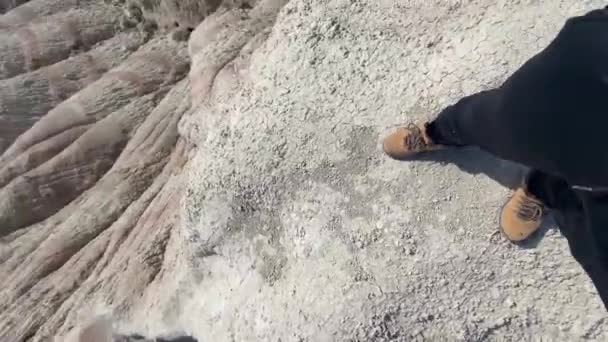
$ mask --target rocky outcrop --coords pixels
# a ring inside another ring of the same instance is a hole
[[[519,167],[475,151],[461,151],[403,164],[384,158],[378,145],[385,128],[407,121],[421,120],[465,94],[497,84],[550,40],[567,17],[600,5],[600,1],[543,3],[514,1],[420,2],[282,0],[234,1],[115,0],[107,1],[32,0],[26,3],[0,2],[0,94],[0,284],[0,341],[136,341],[196,338],[201,341],[329,341],[491,340],[495,339],[604,340],[608,335],[604,311],[588,279],[568,253],[564,239],[550,229],[534,249],[517,249],[497,237],[492,213],[506,198],[505,186],[517,182]],[[89,324],[99,314],[109,318]]]
[[[194,146],[178,135],[178,122],[192,110],[191,81],[187,78],[190,62],[186,40],[175,38],[175,31],[183,28],[160,29],[151,35],[147,27],[127,25],[120,30],[120,8],[90,2],[62,10],[37,13],[44,16],[44,25],[35,21],[19,23],[11,10],[0,22],[9,23],[4,34],[14,40],[4,40],[3,71],[0,89],[3,151],[0,160],[0,273],[4,274],[0,294],[0,334],[2,340],[25,341],[46,341],[56,336],[63,336],[84,319],[80,304],[91,310],[93,302],[119,304],[126,318],[139,300],[164,280],[164,272],[180,261],[165,250],[174,248],[180,201],[186,187],[181,172]],[[157,3],[157,9],[167,15],[174,9],[174,21],[182,22],[175,4]],[[241,36],[230,52],[231,59],[252,35],[237,33]],[[212,9],[225,13],[233,11],[234,3],[228,3],[218,9],[218,3]],[[90,19],[109,24],[110,30],[89,23]],[[67,20],[78,11],[85,13],[76,22]],[[40,62],[32,63],[28,53],[35,50]],[[32,31],[31,42],[18,34]],[[127,3],[125,9],[133,12],[135,3]],[[254,15],[276,15],[278,8],[273,11]],[[152,12],[156,8],[141,8],[141,13]],[[59,32],[48,30],[57,27],[70,28]],[[193,17],[188,17],[184,26],[190,27]],[[236,9],[245,16],[249,10]],[[128,335],[115,335],[117,341]],[[151,21],[141,16],[141,23]],[[134,16],[124,15],[130,21]]]

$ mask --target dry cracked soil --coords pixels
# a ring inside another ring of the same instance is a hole
[[[608,318],[590,281],[568,253],[567,244],[548,217],[542,236],[522,248],[505,242],[497,232],[497,211],[526,170],[473,149],[442,152],[417,161],[399,162],[384,157],[379,144],[387,129],[406,122],[431,118],[439,109],[470,93],[496,86],[553,38],[567,18],[606,4],[597,0],[186,0],[0,0],[0,341],[357,341],[607,341]]]

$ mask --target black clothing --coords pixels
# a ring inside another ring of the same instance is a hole
[[[499,87],[468,96],[441,111],[437,118],[427,125],[427,133],[435,143],[454,146],[476,146],[501,158],[517,162],[532,168],[527,183],[528,191],[553,210],[561,231],[568,240],[572,254],[592,279],[606,307],[608,308],[608,9],[600,9],[579,17],[570,18],[550,45],[523,65]]]

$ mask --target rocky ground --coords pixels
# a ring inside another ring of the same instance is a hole
[[[189,1],[0,0],[0,91],[0,287],[0,341],[89,340],[87,322],[100,314],[109,317],[116,341],[191,336],[201,341],[575,341],[608,339],[608,318],[590,281],[569,254],[566,243],[548,218],[543,235],[525,247],[510,246],[497,232],[497,212],[525,170],[473,149],[441,152],[413,162],[397,162],[382,155],[380,141],[389,128],[413,120],[424,120],[464,95],[495,86],[552,39],[568,17],[605,5],[602,1],[468,0],[395,1],[326,0]]]

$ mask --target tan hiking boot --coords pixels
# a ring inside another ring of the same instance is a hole
[[[527,239],[540,228],[544,216],[545,208],[542,202],[526,192],[523,188],[519,188],[503,207],[500,217],[500,228],[505,237],[512,242],[521,242]]]
[[[414,125],[416,124],[411,124],[406,127],[399,128],[399,129],[385,138],[383,144],[384,152],[393,159],[403,159],[411,157],[416,154],[422,152],[426,152],[436,150],[441,148],[441,146],[433,143],[426,133],[426,124]]]

